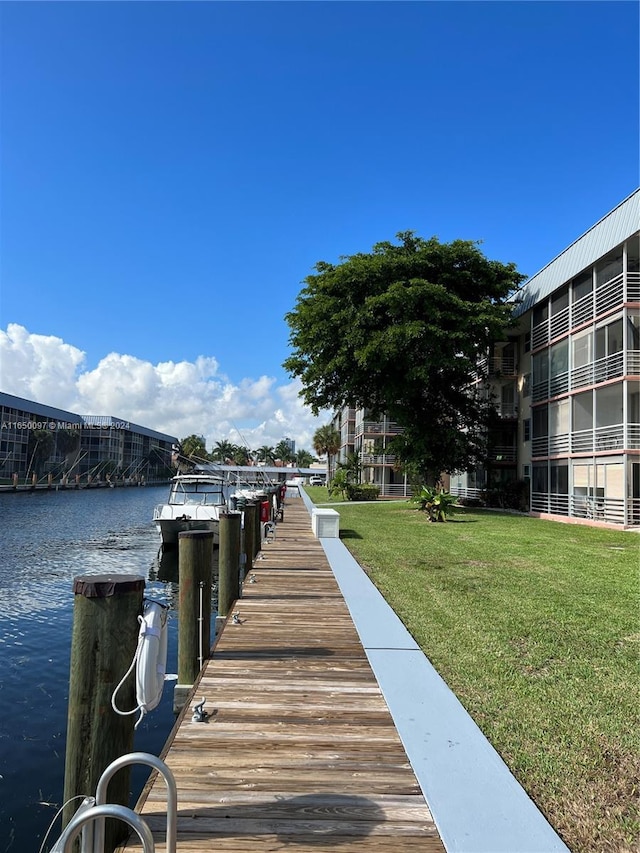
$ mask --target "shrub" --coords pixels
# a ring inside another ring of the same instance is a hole
[[[371,484],[347,484],[346,489],[347,498],[351,501],[365,501],[376,500],[380,493],[380,489],[378,486]]]
[[[446,517],[453,512],[453,507],[457,500],[456,496],[444,491],[440,491],[429,486],[422,486],[420,492],[412,497],[410,501],[420,504],[419,509],[427,513],[431,522],[442,522],[446,521]]]

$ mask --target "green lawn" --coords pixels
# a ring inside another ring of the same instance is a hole
[[[574,852],[637,851],[640,834],[638,768],[640,752],[640,694],[638,665],[640,642],[640,537],[636,534],[561,524],[489,511],[459,510],[447,524],[432,524],[408,502],[375,502],[368,504],[339,504],[341,537],[527,791]],[[326,501],[326,489],[308,489],[317,503]]]

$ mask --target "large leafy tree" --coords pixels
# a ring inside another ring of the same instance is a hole
[[[524,278],[512,263],[505,264],[486,258],[475,242],[459,240],[442,244],[437,238],[423,239],[410,232],[400,232],[398,245],[387,242],[376,244],[370,253],[344,257],[337,265],[319,261],[315,273],[307,277],[294,309],[286,315],[293,354],[283,363],[291,375],[302,379],[302,397],[316,415],[325,408],[340,408],[347,405],[369,408],[373,416],[386,413],[405,429],[394,449],[406,466],[427,482],[434,482],[441,473],[469,468],[484,455],[484,433],[492,409],[482,395],[473,393],[468,382],[479,358],[486,354],[491,344],[502,337],[511,315],[506,300]]]

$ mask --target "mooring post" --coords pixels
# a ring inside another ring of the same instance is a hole
[[[142,576],[122,574],[78,575],[74,580],[74,615],[72,637],[64,790],[64,803],[79,795],[93,796],[101,774],[112,761],[133,750],[135,715],[120,716],[113,709],[111,703],[113,693],[130,666],[137,648],[139,625],[137,617],[141,614],[145,582]],[[129,769],[114,778],[109,789],[109,802],[125,806],[129,803]],[[122,823],[109,820],[107,824],[105,852],[110,853],[129,831]],[[135,678],[129,677],[119,692],[120,708],[135,709]],[[80,801],[76,799],[64,808],[63,821],[64,826],[73,818]]]
[[[248,501],[244,509],[244,544],[245,562],[244,577],[248,577],[253,568],[253,564],[256,553],[256,519],[258,519],[258,506],[256,502],[252,500]]]
[[[182,531],[178,536],[179,610],[178,645],[178,681],[176,689],[180,696],[184,696],[185,689],[190,690],[200,670],[204,660],[209,658],[210,653],[211,609],[211,597],[214,551],[214,535],[212,531]]]
[[[227,616],[233,604],[240,596],[240,551],[241,529],[241,515],[238,511],[220,514],[219,538],[218,597],[218,612],[220,616]]]

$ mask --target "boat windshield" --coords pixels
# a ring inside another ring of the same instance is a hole
[[[188,483],[176,483],[172,485],[169,503],[179,505],[186,504],[215,505],[224,503],[224,496],[222,487],[222,483],[209,483],[192,482]]]

